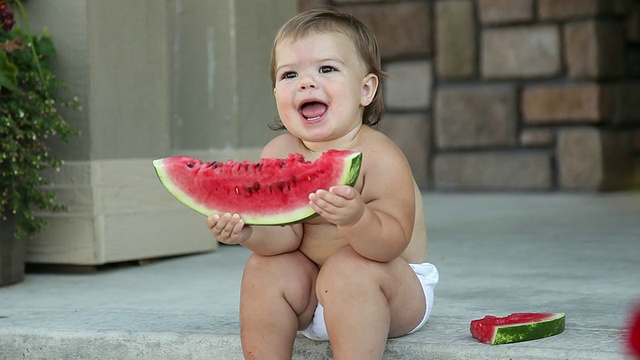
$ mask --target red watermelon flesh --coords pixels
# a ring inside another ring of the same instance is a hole
[[[558,334],[564,331],[565,325],[565,317],[564,313],[516,313],[503,317],[497,317],[490,315],[485,316],[484,318],[471,321],[470,329],[472,336],[483,343],[492,344],[500,344],[532,340],[550,336]]]
[[[632,310],[627,333],[627,346],[630,356],[636,359],[640,359],[640,302],[635,305],[635,306]]]
[[[187,206],[205,215],[228,212],[240,214],[247,225],[278,225],[299,222],[316,214],[309,205],[308,195],[319,189],[327,189],[335,185],[355,185],[361,166],[361,153],[344,150],[329,150],[321,155],[316,161],[306,161],[301,154],[291,154],[286,158],[273,158],[261,159],[257,162],[244,161],[206,162],[186,156],[181,156],[159,159],[153,162],[159,179],[168,191]]]

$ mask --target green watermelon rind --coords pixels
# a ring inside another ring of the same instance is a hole
[[[358,152],[346,157],[349,161],[348,165],[349,169],[345,171],[344,176],[340,181],[341,184],[354,187],[356,183],[360,173],[362,162],[362,153]]]
[[[555,313],[554,315],[544,320],[529,323],[500,325],[496,326],[492,339],[490,344],[494,345],[518,342],[533,340],[547,337],[559,334],[563,332],[565,328],[565,313]]]
[[[180,189],[171,179],[169,175],[165,170],[163,163],[164,159],[158,159],[153,161],[153,165],[157,176],[162,184],[169,193],[175,198],[188,207],[195,211],[204,215],[212,215],[207,213],[211,210],[196,202],[190,201],[191,197]]]
[[[277,226],[293,224],[303,222],[319,215],[308,205],[285,213],[265,216],[256,216],[244,214],[243,219],[246,225],[254,225]],[[167,191],[186,206],[203,215],[209,216],[215,213],[222,213],[226,211],[212,209],[192,200],[191,196],[182,191],[171,181],[170,177],[164,169],[162,159],[158,159],[153,161],[154,168],[159,179]],[[355,186],[361,169],[362,157],[362,152],[355,152],[343,158],[343,175],[336,185],[342,185]]]

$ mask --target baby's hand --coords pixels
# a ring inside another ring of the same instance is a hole
[[[251,234],[251,227],[245,226],[244,222],[238,214],[225,213],[221,215],[215,214],[208,217],[206,221],[206,224],[215,238],[219,241],[225,244],[240,244],[248,239]]]
[[[333,224],[342,226],[355,224],[361,217],[364,212],[365,205],[361,198],[360,194],[353,187],[347,186],[333,186],[328,191],[324,190],[319,190],[309,195],[310,205],[318,214]]]

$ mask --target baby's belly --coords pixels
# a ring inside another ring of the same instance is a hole
[[[328,224],[316,224],[318,225],[304,224],[304,235],[299,250],[315,263],[320,266],[335,252],[348,244],[340,235],[336,227]]]

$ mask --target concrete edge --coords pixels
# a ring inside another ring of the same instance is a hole
[[[243,359],[239,336],[235,334],[222,335],[218,334],[184,334],[164,332],[133,332],[111,331],[14,329],[9,331],[0,329],[0,359],[69,359],[157,359],[166,358],[177,359]],[[493,346],[473,344],[456,344],[446,343],[438,344],[409,341],[404,338],[389,340],[383,359],[421,359],[440,360],[449,359],[472,360],[517,359],[537,360],[548,359],[609,360],[617,357],[615,352],[597,352],[572,349],[557,349],[514,346]],[[293,360],[325,360],[331,358],[331,350],[328,342],[317,342],[298,336],[295,346]]]

